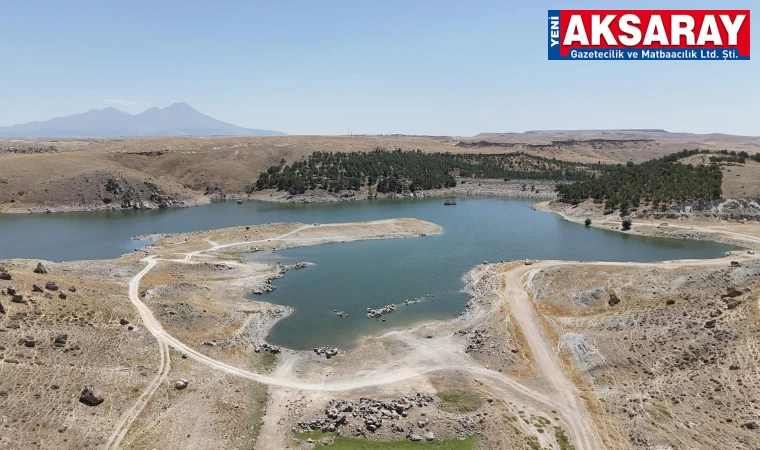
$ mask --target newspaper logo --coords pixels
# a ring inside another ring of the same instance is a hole
[[[750,60],[750,10],[548,10],[548,60]]]

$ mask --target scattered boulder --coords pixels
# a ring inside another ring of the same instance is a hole
[[[740,369],[740,366],[736,364],[732,364],[729,366],[729,370],[735,371]]]
[[[36,267],[35,266],[34,272],[40,274],[47,274],[48,272],[47,268],[40,262],[39,262]]]
[[[188,381],[184,379],[179,379],[175,384],[175,389],[180,390],[186,389],[188,385]]]
[[[67,294],[63,292],[60,292],[58,296],[61,299],[66,300],[67,298]]]
[[[381,317],[382,315],[391,313],[396,310],[396,304],[390,304],[378,309],[367,308],[367,312],[366,316],[369,318],[373,318],[376,319]]]
[[[28,302],[22,297],[24,296],[20,294],[16,294],[11,297],[11,301],[15,303],[27,304],[26,303]]]
[[[724,299],[727,309],[731,310],[737,308],[741,303],[742,305],[742,301],[734,298],[726,298],[728,299]]]
[[[723,298],[728,297],[733,298],[741,296],[752,291],[750,289],[746,287],[745,287],[741,287],[743,288],[729,288]]]
[[[25,347],[32,348],[36,346],[36,340],[32,337],[27,337],[23,339],[23,343]]]
[[[755,421],[751,421],[742,425],[742,427],[751,430],[755,430],[759,428],[760,427]]]
[[[338,349],[333,347],[316,347],[318,348],[314,348],[314,353],[318,355],[325,355],[327,359],[329,359],[338,354]]]
[[[407,418],[410,410],[415,407],[422,408],[435,403],[435,399],[427,395],[416,393],[418,394],[392,399],[383,400],[368,398],[360,398],[356,404],[345,400],[330,400],[324,411],[324,416],[313,420],[299,422],[292,430],[297,433],[308,432],[312,430],[338,430],[341,434],[352,435],[356,437],[367,437],[367,432],[373,433],[386,426],[395,433],[406,433],[407,439],[413,430],[406,431],[402,424],[397,422]],[[428,420],[422,420],[423,428],[428,427]],[[418,440],[425,439],[421,435]],[[420,433],[430,430],[424,429]],[[425,415],[424,410],[421,415]]]
[[[33,284],[32,287],[32,291],[35,292],[44,292],[43,288],[37,285],[38,284]]]
[[[2,304],[1,302],[0,305],[0,314],[6,314],[6,311],[3,305]]]
[[[6,271],[2,271],[4,272],[0,272],[0,280],[10,280],[12,279],[12,275],[8,272]]]
[[[17,293],[16,289],[12,286],[8,286],[6,290],[6,293],[9,295],[13,295]]]
[[[416,434],[410,434],[407,439],[413,442],[418,442],[422,440],[422,439],[423,438]]]
[[[621,301],[615,292],[611,292],[609,298],[608,302],[609,306],[613,306],[617,305]]]
[[[77,291],[77,288],[73,285],[68,288],[68,290],[73,293]]]
[[[54,346],[58,347],[62,347],[66,345],[68,337],[67,334],[63,333],[58,333],[55,338],[54,341]]]
[[[120,322],[119,320],[120,325],[128,325],[130,323],[127,319],[122,318],[121,320],[120,318]]]
[[[715,319],[711,319],[713,320],[709,320],[705,323],[704,328],[710,329],[715,327],[716,321]]]
[[[666,300],[666,305],[673,305],[677,302],[673,299],[670,299]]]
[[[86,386],[83,390],[80,396],[79,401],[84,404],[90,406],[96,406],[101,404],[104,400],[103,396],[98,392],[91,386]]]
[[[264,342],[261,346],[262,349],[268,351],[273,354],[278,354],[281,352],[281,348],[277,346],[270,345]]]
[[[425,439],[428,441],[433,441],[435,438],[435,436],[433,432],[429,431],[425,434]]]
[[[54,281],[49,281],[45,284],[45,288],[48,290],[56,291],[59,289],[59,285]]]

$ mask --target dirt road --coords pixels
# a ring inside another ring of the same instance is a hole
[[[558,261],[544,261],[531,266],[518,266],[503,274],[505,282],[501,298],[508,303],[516,321],[528,341],[541,375],[552,388],[549,392],[537,392],[512,378],[499,372],[487,369],[464,353],[454,352],[443,357],[440,348],[424,348],[427,343],[421,340],[414,343],[415,353],[424,357],[403,359],[373,371],[365,371],[362,376],[348,378],[344,381],[316,382],[303,381],[278,371],[276,376],[268,376],[241,369],[208,357],[170,335],[138,296],[140,280],[161,260],[152,255],[142,260],[148,264],[129,282],[129,298],[139,313],[145,327],[159,342],[160,362],[158,374],[133,406],[125,413],[108,441],[107,448],[118,448],[134,419],[138,416],[153,394],[166,378],[169,370],[169,346],[218,371],[269,385],[290,389],[327,392],[344,391],[399,382],[441,370],[461,371],[487,378],[508,388],[511,393],[527,397],[556,411],[567,425],[572,442],[577,450],[596,450],[604,447],[575,386],[565,374],[555,349],[542,326],[527,292],[523,279],[532,272],[560,264],[639,265],[664,268],[672,268],[690,265],[728,264],[729,258],[707,261],[684,261],[648,264],[628,263],[578,263]],[[162,260],[192,264],[194,256],[228,247],[253,244],[274,240],[287,240],[290,235],[316,225],[307,225],[271,239],[239,242],[221,245],[212,242],[210,248],[185,254],[182,259]],[[333,224],[320,227],[340,226],[345,224]],[[512,398],[505,396],[504,400],[508,401]]]

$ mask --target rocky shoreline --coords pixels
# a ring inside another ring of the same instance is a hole
[[[252,193],[249,197],[250,199],[283,203],[325,203],[374,199],[473,196],[484,196],[514,198],[543,199],[555,199],[557,194],[553,191],[557,181],[545,180],[513,180],[505,181],[501,179],[482,179],[464,178],[458,177],[456,187],[451,188],[424,190],[402,193],[369,193],[365,190],[357,191],[347,190],[336,192],[329,192],[321,189],[309,190],[302,194],[292,195],[284,191],[266,190]]]
[[[87,204],[53,204],[43,203],[11,205],[0,211],[0,213],[15,214],[74,212],[97,211],[148,210],[201,206],[216,201],[228,201],[239,198],[284,203],[326,203],[374,199],[445,197],[466,196],[480,196],[545,200],[556,199],[555,186],[557,181],[547,180],[515,180],[458,178],[456,187],[452,188],[424,190],[401,193],[370,193],[366,190],[357,191],[347,190],[336,192],[330,192],[321,189],[309,190],[302,194],[291,195],[283,191],[268,190],[255,192],[249,195],[242,193],[229,193],[221,196],[216,193],[181,199],[169,196],[156,194],[148,198],[142,199],[137,195],[128,196],[127,200],[122,199],[119,203],[94,202]]]
[[[758,242],[749,235],[744,236],[741,232],[715,229],[709,228],[724,226],[730,223],[736,224],[739,220],[713,216],[705,217],[697,215],[691,215],[684,217],[670,214],[660,217],[634,212],[629,216],[633,221],[633,226],[627,230],[623,230],[621,226],[621,217],[617,214],[605,215],[600,205],[588,204],[583,204],[575,206],[554,201],[544,201],[531,206],[534,210],[554,213],[566,220],[577,223],[583,223],[587,218],[591,220],[590,226],[592,227],[641,236],[708,241],[737,246],[743,248],[755,248]],[[746,218],[739,222],[749,223]]]
[[[11,214],[29,214],[50,213],[73,212],[115,211],[130,210],[146,210],[178,208],[199,206],[209,204],[210,200],[206,198],[200,197],[196,199],[171,200],[149,201],[140,201],[136,204],[125,207],[118,205],[99,203],[95,203],[88,205],[75,205],[71,204],[57,205],[38,204],[31,206],[27,205],[16,207],[10,207],[0,211],[0,213]]]

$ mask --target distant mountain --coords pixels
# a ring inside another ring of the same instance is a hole
[[[0,137],[113,137],[146,136],[265,136],[286,135],[276,131],[244,128],[220,121],[199,112],[185,103],[175,103],[165,108],[151,108],[140,114],[133,115],[111,107],[57,118],[42,122],[33,122],[6,127],[0,127]]]

